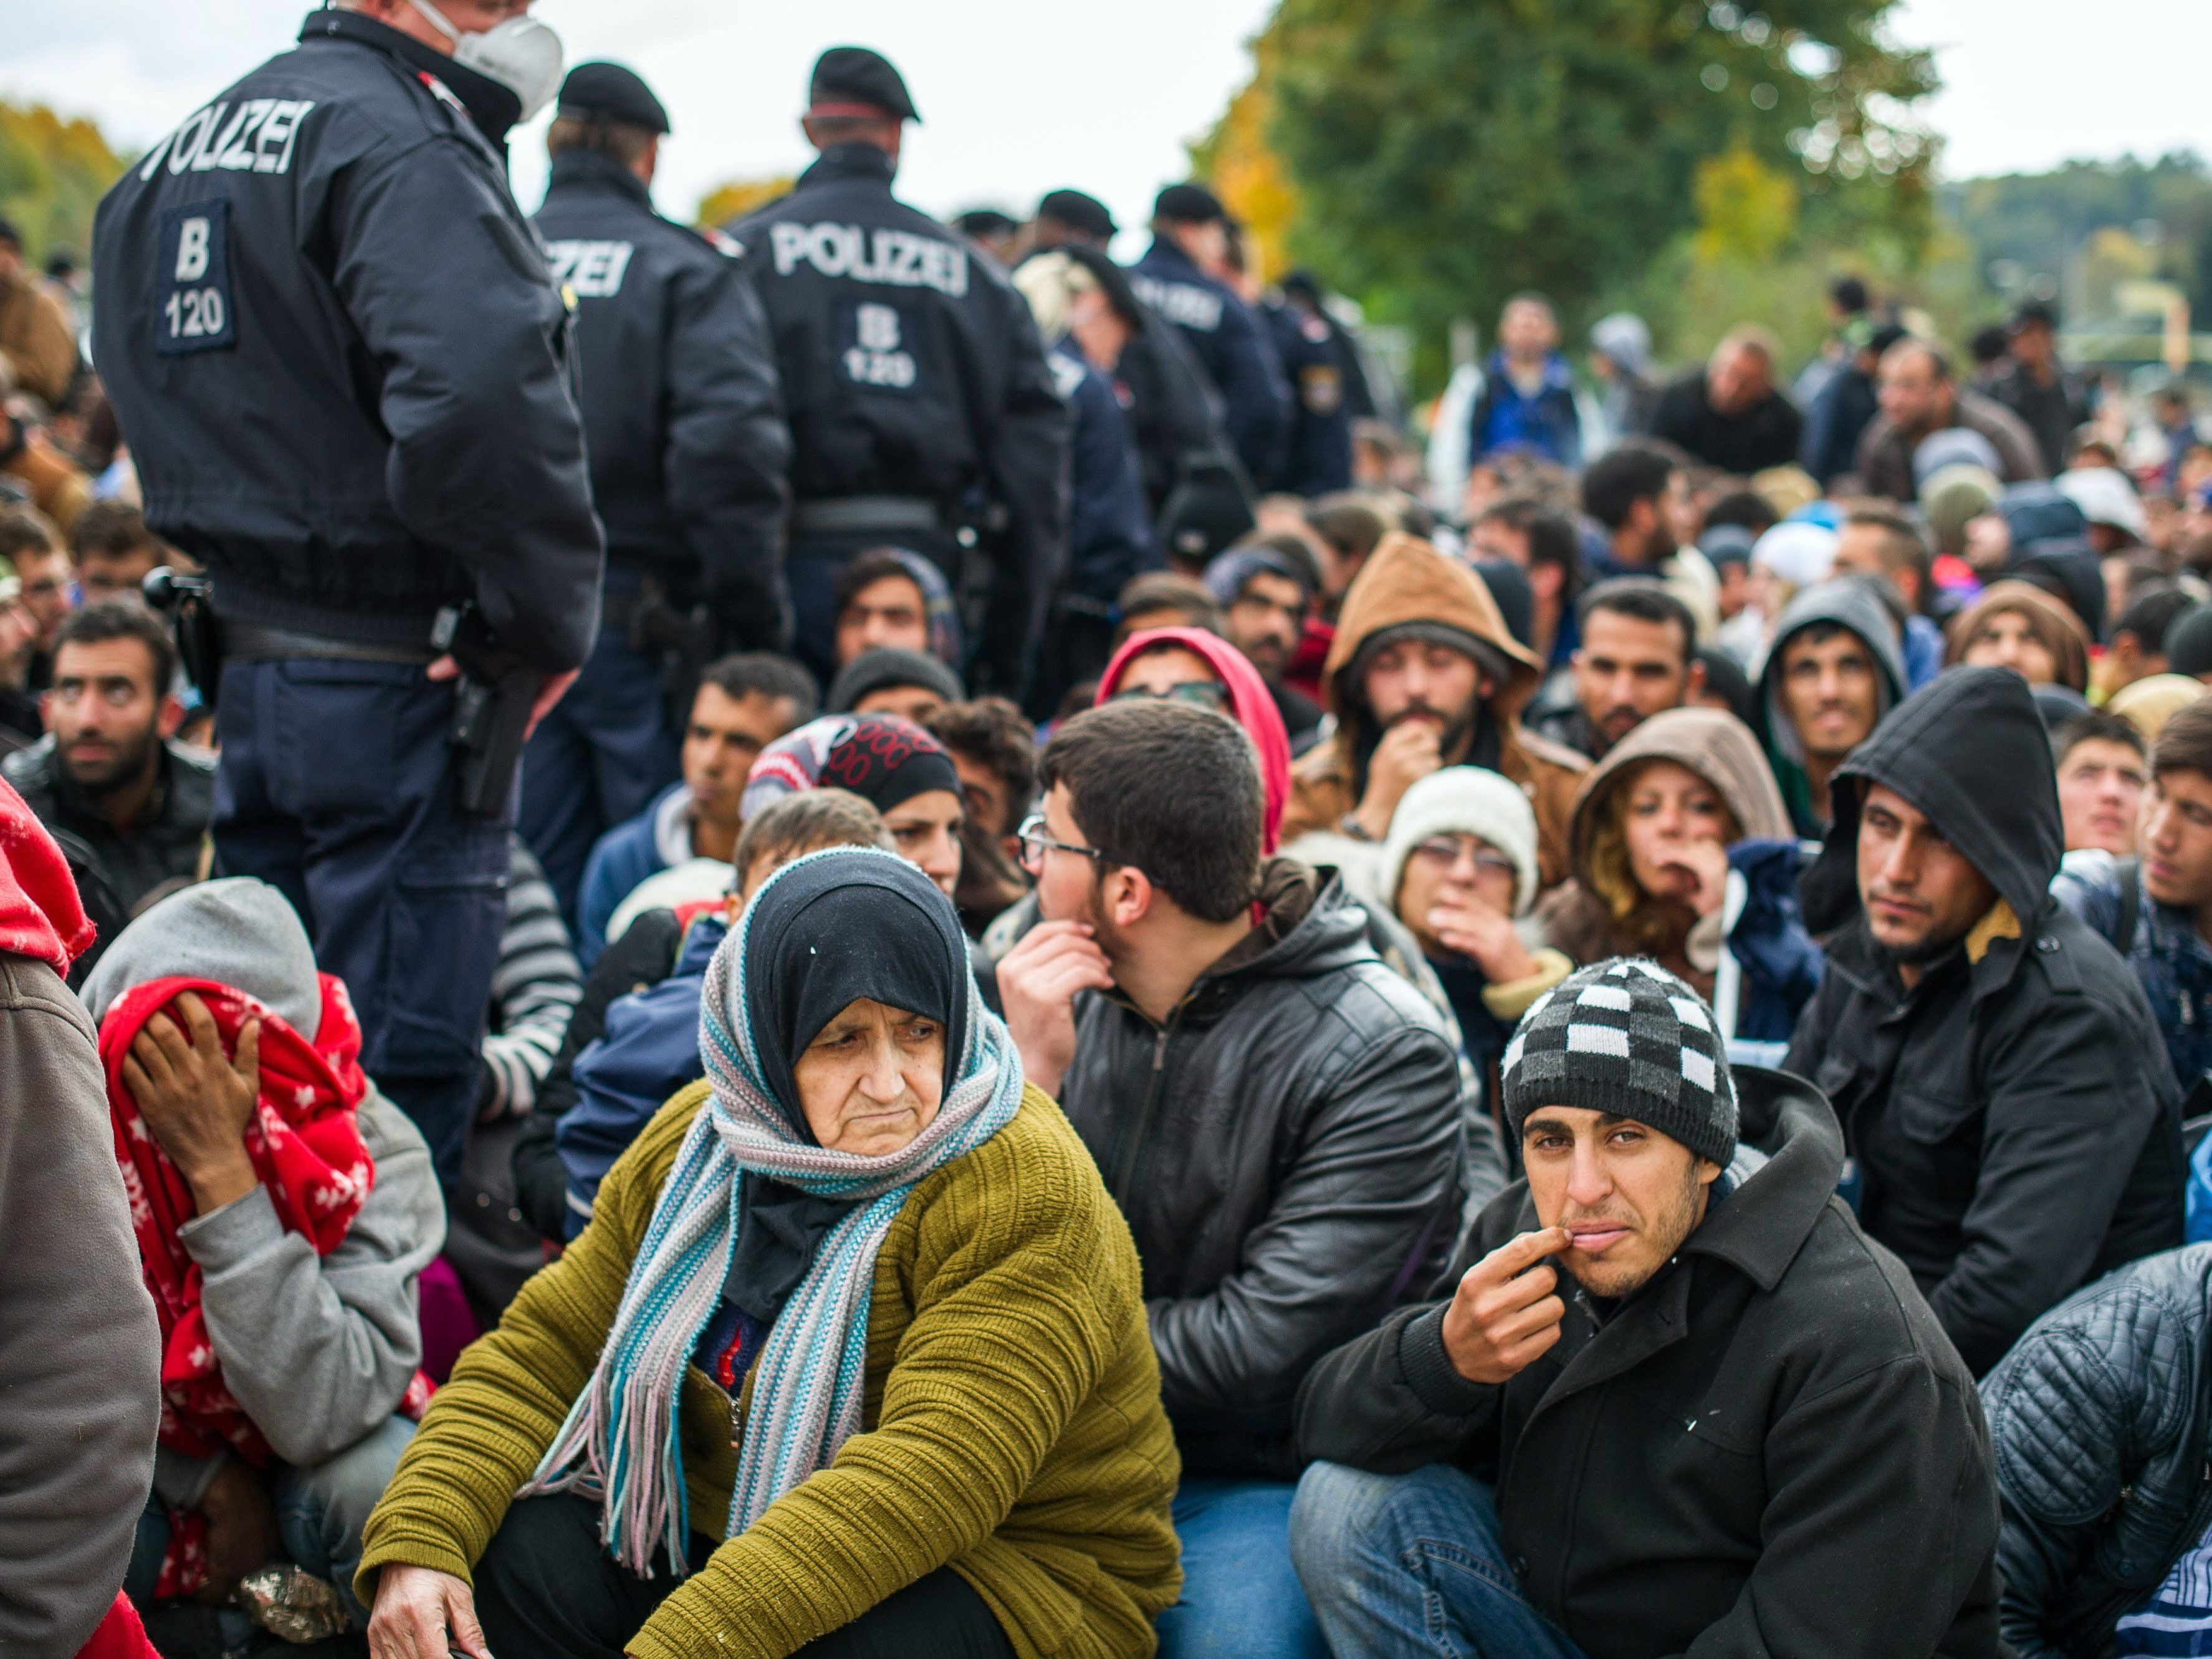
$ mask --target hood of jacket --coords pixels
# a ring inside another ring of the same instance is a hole
[[[83,986],[82,998],[97,1023],[119,997],[137,985],[166,977],[197,977],[230,986],[258,1001],[312,1043],[318,1033],[322,1009],[321,985],[313,947],[295,910],[278,889],[252,877],[214,879],[190,886],[153,906],[117,935]]]
[[[1184,1017],[1188,1024],[1202,1024],[1222,1011],[1244,990],[1266,980],[1308,978],[1373,956],[1366,909],[1350,893],[1339,873],[1278,856],[1263,866],[1258,924],[1243,941],[1203,972],[1193,986]]]
[[[1991,585],[1979,598],[1954,615],[1945,628],[1947,666],[1959,663],[1977,631],[1994,615],[2010,611],[2022,616],[2031,633],[2053,656],[2057,683],[2080,693],[2087,690],[2089,641],[2087,631],[2072,610],[2031,582],[2005,579]]]
[[[1322,672],[1324,705],[1338,719],[1338,742],[1350,776],[1352,758],[1370,750],[1378,734],[1370,729],[1372,716],[1351,676],[1369,641],[1387,629],[1413,623],[1437,627],[1468,636],[1495,653],[1508,665],[1506,677],[1487,700],[1487,706],[1501,726],[1511,724],[1537,690],[1542,678],[1541,664],[1510,633],[1495,600],[1471,569],[1418,538],[1395,532],[1380,541],[1346,592]]]
[[[1838,769],[1830,786],[1835,820],[1802,884],[1806,926],[1818,936],[1847,921],[1859,908],[1856,853],[1862,805],[1869,786],[1886,785],[1918,809],[1996,890],[2024,925],[2031,925],[2052,902],[2048,890],[2063,854],[2063,833],[2049,738],[2027,683],[2009,668],[1961,667],[1948,671],[1895,709]]]
[[[1112,700],[1128,663],[1152,648],[1171,644],[1197,654],[1210,665],[1229,691],[1231,715],[1251,738],[1258,753],[1265,796],[1263,854],[1272,856],[1277,849],[1279,829],[1289,800],[1291,756],[1286,730],[1279,711],[1260,674],[1242,652],[1218,635],[1200,629],[1168,628],[1146,630],[1132,635],[1113,655],[1100,679],[1094,706],[1103,707]]]
[[[1803,750],[1781,703],[1781,664],[1785,645],[1794,635],[1815,624],[1838,624],[1858,636],[1872,654],[1884,682],[1878,690],[1877,722],[1905,696],[1907,684],[1900,644],[1892,629],[1888,611],[1865,584],[1848,580],[1821,583],[1801,592],[1783,611],[1755,677],[1766,744],[1790,762],[1802,763]]]
[[[1587,888],[1592,878],[1587,861],[1591,839],[1617,784],[1644,761],[1668,760],[1686,768],[1711,786],[1726,804],[1747,840],[1783,840],[1794,834],[1784,803],[1755,736],[1731,714],[1720,710],[1687,707],[1663,711],[1639,723],[1586,775],[1576,796],[1570,830],[1571,855],[1575,875]]]

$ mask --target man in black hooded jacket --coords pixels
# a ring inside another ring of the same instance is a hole
[[[1814,1080],[1834,1104],[1857,1170],[1856,1205],[1864,1230],[1904,1260],[1975,1375],[1992,1367],[2036,1316],[2093,1277],[2181,1240],[2184,1170],[2176,1087],[2150,1008],[2122,958],[2048,895],[2063,845],[2049,742],[2025,682],[2005,668],[1962,668],[1948,673],[1896,708],[1838,771],[1830,787],[1835,821],[1803,884],[1808,927],[1829,939],[1827,975],[1801,1017],[1784,1067]]]

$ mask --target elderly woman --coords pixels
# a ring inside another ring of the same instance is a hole
[[[2031,685],[2060,684],[2082,693],[2087,687],[2089,641],[2087,629],[2074,611],[2028,581],[2008,580],[1992,584],[1976,601],[1958,613],[1947,626],[1947,665],[2005,666],[2021,674]]]
[[[1181,1581],[1169,1508],[1180,1469],[1164,1411],[1130,1236],[1083,1147],[1050,1100],[1024,1085],[1018,1051],[976,994],[951,905],[914,866],[880,851],[837,848],[795,860],[761,888],[709,969],[700,1021],[708,1079],[667,1104],[602,1185],[592,1224],[460,1360],[371,1522],[359,1584],[375,1601],[369,1640],[377,1659],[443,1659],[447,1651],[550,1659],[732,1655],[1145,1656]]]
[[[1651,957],[1692,984],[1723,1016],[1727,1036],[1784,1042],[1820,979],[1821,956],[1802,926],[1794,890],[1796,848],[1778,791],[1753,733],[1729,714],[1686,708],[1662,712],[1640,724],[1586,775],[1574,804],[1570,839],[1575,878],[1548,895],[1537,910],[1536,930],[1543,942],[1583,966],[1624,955]]]

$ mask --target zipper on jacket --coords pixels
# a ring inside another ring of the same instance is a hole
[[[1171,1013],[1170,1022],[1158,1027],[1152,1067],[1138,1114],[1133,1123],[1111,1194],[1121,1204],[1133,1178],[1135,1166],[1143,1145],[1164,1065],[1168,1043],[1175,1016]]]

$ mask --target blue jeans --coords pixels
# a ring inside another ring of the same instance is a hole
[[[322,969],[343,980],[364,1033],[361,1066],[422,1131],[447,1187],[456,1183],[479,1084],[479,1054],[504,927],[512,814],[495,819],[464,810],[449,734],[456,694],[411,664],[313,658],[230,661],[223,670],[217,720],[221,753],[212,825],[219,874],[258,877],[279,889],[299,913]]]
[[[1291,1565],[1287,1545],[1293,1486],[1284,1483],[1185,1479],[1173,1500],[1173,1520],[1181,1544],[1184,1579],[1181,1599],[1157,1619],[1159,1659],[1328,1659],[1328,1651]]]
[[[353,1579],[362,1553],[365,1526],[416,1428],[413,1421],[395,1414],[357,1443],[321,1464],[305,1470],[275,1463],[267,1473],[269,1492],[283,1556],[310,1574],[333,1583],[356,1629],[365,1628],[368,1613],[354,1594]],[[142,1511],[125,1588],[137,1603],[149,1605],[172,1532],[167,1510],[156,1497]],[[242,1638],[249,1629],[241,1613],[234,1620],[225,1616],[226,1633]]]
[[[525,750],[519,827],[555,890],[564,917],[573,922],[578,891],[592,846],[607,830],[634,817],[681,775],[678,736],[672,728],[659,665],[634,651],[624,633],[604,628],[575,684],[542,722]]]
[[[1578,1648],[1523,1598],[1502,1543],[1492,1490],[1455,1468],[1433,1464],[1401,1476],[1376,1475],[1328,1462],[1310,1466],[1299,1485],[1290,1517],[1290,1553],[1333,1652],[1370,1659],[1583,1659]]]

